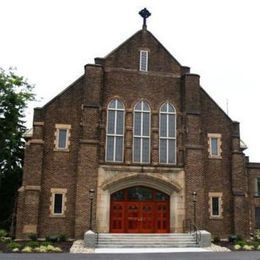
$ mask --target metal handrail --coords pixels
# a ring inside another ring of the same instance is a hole
[[[201,239],[201,233],[199,229],[197,227],[192,221],[191,219],[185,219],[183,222],[184,232],[186,232],[190,233],[194,235],[195,234],[196,245],[197,243],[198,245]]]

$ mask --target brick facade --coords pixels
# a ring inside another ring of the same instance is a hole
[[[23,184],[19,191],[16,238],[24,238],[30,233],[37,233],[38,237],[56,234],[64,234],[72,238],[80,238],[89,227],[89,189],[95,189],[93,209],[93,229],[99,232],[109,232],[109,208],[110,194],[118,189],[139,185],[148,186],[161,190],[170,195],[171,199],[170,232],[182,232],[182,221],[193,216],[192,192],[197,192],[197,205],[196,223],[199,227],[222,237],[235,233],[246,236],[253,230],[255,221],[252,212],[259,203],[258,199],[252,196],[253,178],[260,175],[260,167],[249,163],[240,146],[239,124],[228,117],[200,86],[199,75],[189,73],[189,67],[181,66],[150,32],[143,28],[104,58],[95,58],[95,64],[86,64],[84,75],[43,107],[34,110],[33,135],[27,140],[24,171]],[[125,107],[124,156],[122,163],[110,163],[105,161],[107,113],[107,105],[114,98],[121,100]],[[151,107],[151,130],[150,163],[143,165],[133,162],[133,112],[134,106],[138,100],[145,100]],[[162,165],[159,161],[159,108],[165,101],[174,105],[177,117],[176,129],[177,149],[177,163],[173,165]],[[63,215],[51,215],[52,191],[56,189],[66,191],[66,204]],[[222,218],[210,218],[209,207],[209,193],[222,193]],[[70,125],[68,150],[57,150],[56,130],[55,125]],[[209,158],[209,133],[214,133],[221,137],[221,158]],[[139,50],[147,50],[149,54],[148,72],[139,71]]]

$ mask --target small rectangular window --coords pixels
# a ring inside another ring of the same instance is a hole
[[[69,151],[69,147],[70,143],[69,138],[70,140],[70,133],[71,125],[63,124],[56,124],[55,127],[56,128],[55,135],[55,142],[54,140],[55,147],[54,151]]]
[[[209,157],[212,158],[221,158],[221,134],[213,134],[209,133],[208,136],[208,147]]]
[[[63,194],[56,194],[58,193],[54,194],[54,208],[53,213],[56,214],[62,214],[63,212]]]
[[[141,50],[140,53],[140,61],[139,70],[142,71],[146,71],[144,72],[148,71],[148,51]]]
[[[213,137],[211,139],[211,154],[214,155],[218,155],[219,154],[218,151],[218,139]]]
[[[50,207],[49,205],[50,215],[52,217],[65,217],[66,208],[66,204],[67,198],[66,199],[67,189],[61,188],[51,188]]]
[[[219,197],[212,197],[212,216],[219,216]]]
[[[67,147],[67,129],[59,129],[58,132],[59,132],[58,141],[58,148],[62,149],[66,149]]]
[[[209,195],[209,208],[210,218],[222,218],[222,193],[218,192],[210,192]]]

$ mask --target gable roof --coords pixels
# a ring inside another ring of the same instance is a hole
[[[150,31],[142,29],[138,31],[127,39],[117,47],[104,57],[104,59],[108,59],[111,56],[116,52],[126,45],[130,40],[131,42],[134,38],[138,38],[139,35],[145,33],[146,33],[154,39],[154,41],[158,43],[162,48],[169,56],[172,60],[172,61],[181,67],[183,66],[175,59],[175,58],[164,46]]]

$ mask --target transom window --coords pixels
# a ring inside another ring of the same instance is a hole
[[[139,70],[142,71],[146,71],[144,72],[148,71],[148,51],[142,50],[140,52],[140,59]]]
[[[157,190],[147,187],[142,186],[138,186],[136,187],[132,187],[122,190],[116,192],[111,195],[111,199],[114,201],[122,201],[126,200],[131,201],[145,201],[149,200],[164,201],[169,200],[169,195],[166,194]]]
[[[123,162],[124,144],[123,146],[124,138],[124,129],[125,111],[123,103],[117,99],[113,99],[108,105],[107,116],[107,128],[106,149],[106,161],[117,162]]]
[[[135,105],[134,110],[134,118],[133,145],[133,161],[139,163],[149,163],[150,161],[150,108],[147,102],[143,101],[140,101]]]
[[[160,163],[171,164],[175,164],[176,162],[176,111],[173,105],[172,105],[167,102],[162,105],[160,109]]]

